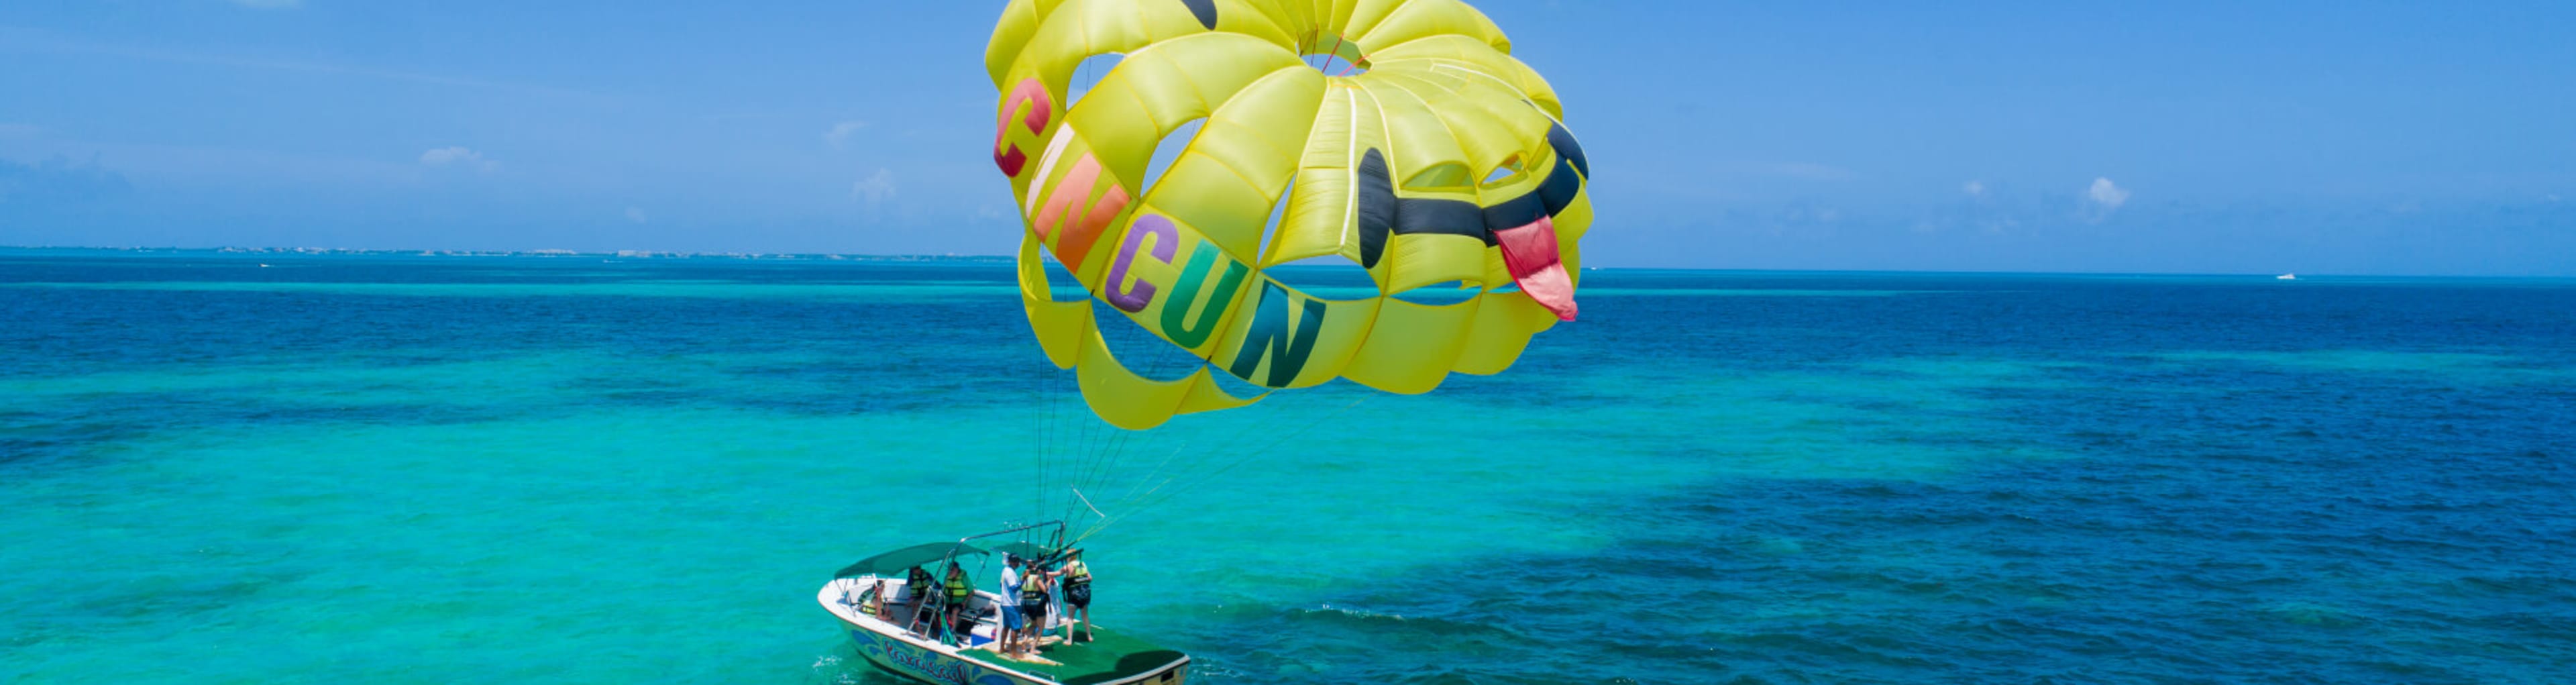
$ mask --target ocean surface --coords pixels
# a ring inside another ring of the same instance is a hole
[[[1598,271],[1584,274],[1581,320],[1541,334],[1514,370],[1407,397],[1335,384],[1133,435],[1099,427],[1028,336],[1005,263],[966,262],[150,253],[11,250],[0,261],[0,683],[884,683],[813,598],[836,568],[879,551],[1068,514],[1085,523],[1101,622],[1190,652],[1205,683],[2562,683],[2576,681],[2576,280]]]

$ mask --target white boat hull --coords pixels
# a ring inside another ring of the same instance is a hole
[[[928,682],[955,685],[1055,685],[1055,681],[962,653],[992,640],[990,625],[978,625],[965,649],[923,639],[898,626],[870,615],[855,603],[875,579],[842,579],[826,585],[818,595],[818,601],[838,618],[855,643],[860,656],[887,670]],[[978,591],[978,600],[992,601],[991,593]]]
[[[1044,655],[1061,661],[1020,662],[1004,659],[988,650],[997,633],[989,611],[998,597],[990,592],[977,591],[968,614],[981,617],[960,647],[941,643],[874,616],[867,599],[881,581],[873,576],[834,580],[819,591],[817,600],[842,623],[863,658],[888,671],[927,682],[948,685],[1055,685],[1067,681],[1099,685],[1185,685],[1189,658],[1180,652],[1163,649],[1115,633],[1089,626],[1084,643],[1075,644],[1052,643],[1042,648]],[[1061,627],[1061,612],[1050,612],[1048,627]],[[899,588],[903,581],[884,578],[887,588]]]

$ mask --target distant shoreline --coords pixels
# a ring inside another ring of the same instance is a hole
[[[895,264],[1009,265],[1015,260],[1011,255],[958,255],[730,252],[662,250],[583,251],[550,249],[526,250],[451,250],[290,247],[231,247],[209,248],[26,246],[0,245],[0,257],[19,256],[311,257],[444,258],[580,258],[610,260],[739,260]],[[2394,279],[2414,280],[2539,281],[2555,283],[2576,280],[2576,276],[2544,275],[2322,273],[2300,272],[2296,280],[2281,280],[2273,273],[2017,271],[1759,268],[1728,267],[1586,266],[1584,271],[1733,273],[1799,277],[1850,275],[1992,276],[1997,277],[2063,277],[2093,279],[2142,279],[2189,278],[2255,279],[2288,287],[2317,282],[2352,284]],[[1269,269],[1338,268],[1285,263]]]
[[[50,246],[0,246],[0,254],[53,253],[81,253],[276,256],[501,257],[579,257],[617,259],[742,259],[886,262],[1009,262],[1012,258],[1006,255],[904,255],[813,253],[714,252],[648,250],[585,251],[550,249],[528,250],[450,250],[289,247],[231,247],[209,248]]]

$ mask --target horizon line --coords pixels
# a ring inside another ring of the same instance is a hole
[[[933,261],[946,260],[984,262],[1010,261],[1016,256],[1007,254],[976,254],[785,252],[663,250],[627,249],[600,251],[543,248],[522,250],[298,247],[129,247],[34,245],[0,245],[0,253],[15,251],[174,252],[219,255],[283,255],[296,256],[359,255],[450,257],[593,257],[651,259],[688,259],[693,258],[849,261]],[[2396,278],[2570,280],[2576,276],[2334,273],[2186,272],[2111,271],[2025,271],[1933,269],[1843,269],[1727,267],[1654,267],[1584,265],[1584,271],[1697,271],[1714,272],[1995,275],[2052,276],[2223,277],[2236,277],[2303,280],[2313,278]],[[1291,263],[1266,268],[1313,268]]]

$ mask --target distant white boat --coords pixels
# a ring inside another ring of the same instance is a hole
[[[2298,277],[2294,274],[2287,273],[2276,276],[2276,280],[2296,280]]]

